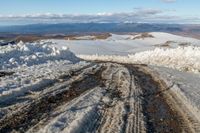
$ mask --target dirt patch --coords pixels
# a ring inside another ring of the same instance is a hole
[[[133,40],[140,39],[150,38],[154,38],[154,36],[149,33],[142,33],[138,35],[133,38]]]
[[[9,76],[15,73],[13,72],[0,71],[0,77]]]
[[[96,34],[98,33],[94,34],[96,33],[90,33],[92,34],[84,35],[70,35],[65,37],[64,39],[67,40],[104,40],[112,36],[110,33],[102,33]],[[84,36],[89,36],[85,38],[84,37]]]
[[[191,46],[191,43],[184,42],[186,43],[182,42],[184,43],[179,43],[178,45],[183,47],[190,46]]]
[[[157,44],[153,46],[159,47],[170,48],[172,43],[177,43],[174,41],[166,41],[166,42],[162,44]]]

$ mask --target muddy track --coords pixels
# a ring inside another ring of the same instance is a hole
[[[167,92],[167,94],[170,88],[167,87],[163,88],[159,82],[155,81],[151,74],[147,74],[149,73],[144,73],[144,70],[140,69],[141,68],[136,67],[132,70],[132,66],[128,66],[131,73],[135,75],[135,78],[136,86],[139,86],[142,91],[142,95],[140,96],[143,100],[142,101],[142,105],[143,111],[142,109],[143,114],[145,117],[146,127],[146,131],[150,133],[155,132],[170,132],[172,133],[191,132],[190,128],[185,125],[184,124],[183,120],[180,115],[179,117],[179,113],[178,111],[174,109],[175,108],[168,103],[171,101],[167,101],[167,96],[162,92]]]
[[[36,89],[32,90],[32,92],[37,92],[44,91],[45,89],[49,90],[49,88],[53,86],[57,86],[60,82],[60,84],[64,84],[63,82],[68,80],[74,76],[78,76],[79,74],[83,72],[83,70],[93,67],[95,65],[94,63],[90,63],[89,65],[84,66],[79,69],[71,70],[67,73],[63,75],[62,75],[57,79],[53,82],[49,84]],[[16,97],[5,98],[3,99],[4,100],[0,99],[0,108],[11,106],[15,105],[14,104],[26,101],[27,103],[27,101],[31,101],[31,99],[24,98],[22,97],[27,97],[25,96],[30,95],[30,94],[29,90],[28,92],[25,92],[21,94]],[[13,74],[12,72],[10,75]]]
[[[98,79],[100,75],[102,69],[97,68],[97,70],[93,70],[91,73],[87,73],[87,76],[83,78],[78,79],[72,82],[69,87],[60,91],[55,90],[52,92],[48,92],[47,94],[43,94],[42,96],[35,100],[20,108],[20,110],[13,113],[7,116],[0,120],[0,132],[10,132],[13,130],[15,130],[19,132],[24,132],[28,130],[28,128],[36,124],[42,119],[49,116],[47,115],[57,107],[60,106],[64,103],[69,101],[80,95],[89,89],[99,85],[101,85],[101,84]],[[66,87],[68,86],[63,86]]]
[[[97,104],[82,108],[93,108],[95,111],[88,113],[83,120],[77,120],[79,124],[77,127],[73,125],[74,129],[71,129],[70,122],[60,129],[55,131],[41,131],[44,132],[90,132],[111,133],[115,132],[124,133],[154,133],[152,132],[161,133],[180,133],[184,132],[186,133],[199,132],[200,127],[199,125],[199,121],[192,116],[189,109],[185,109],[184,105],[169,88],[159,77],[151,72],[147,66],[141,65],[135,65],[111,63],[93,63],[93,64],[70,74],[70,76],[61,76],[62,82],[51,85],[47,87],[36,96],[36,98],[29,101],[24,104],[19,106],[17,110],[7,114],[0,120],[0,132],[6,133],[9,132],[41,132],[40,129],[47,129],[54,125],[49,123],[56,121],[58,116],[67,111],[59,111],[64,106],[74,109],[80,102],[84,102],[83,98],[94,94],[98,94],[99,102],[97,99]],[[81,118],[69,117],[72,122]],[[95,87],[97,91],[92,91]],[[76,106],[72,104],[76,102]]]

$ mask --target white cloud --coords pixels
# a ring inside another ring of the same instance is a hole
[[[98,23],[107,22],[107,23],[112,22],[139,22],[160,23],[200,23],[200,18],[198,17],[187,17],[183,17],[172,15],[166,15],[169,14],[170,10],[149,9],[139,8],[135,8],[133,12],[129,12],[109,13],[87,14],[53,14],[49,13],[43,14],[36,14],[18,15],[14,15],[0,16],[0,24],[3,23],[9,22],[17,24],[20,23],[26,24],[39,23],[83,23],[94,22]]]

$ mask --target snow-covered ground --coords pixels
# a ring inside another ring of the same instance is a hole
[[[200,72],[200,47],[195,47],[200,45],[200,40],[184,37],[174,35],[166,33],[161,33],[154,32],[148,33],[154,37],[152,38],[147,38],[131,40],[139,35],[122,35],[110,34],[113,35],[105,40],[44,40],[39,42],[31,43],[26,43],[20,42],[16,45],[12,45],[4,46],[0,47],[0,71],[5,71],[14,72],[14,74],[9,76],[1,77],[0,92],[0,96],[10,95],[15,92],[19,92],[22,90],[29,91],[29,89],[35,89],[42,85],[44,86],[48,84],[53,82],[58,77],[73,68],[79,68],[82,66],[87,65],[87,63],[80,63],[75,65],[73,64],[79,62],[79,60],[76,56],[86,60],[93,60],[110,61],[122,63],[132,63],[149,64],[159,66],[163,66],[172,68],[184,71],[188,71],[198,73]],[[188,43],[195,46],[190,46],[185,47],[179,46],[178,48],[160,47],[156,47],[156,44],[160,44],[165,43],[170,40],[169,45],[173,46],[178,46],[179,43]],[[83,36],[78,39],[90,39],[90,36]],[[71,53],[72,50],[75,54]]]
[[[105,40],[48,40],[48,41],[56,43],[55,47],[61,48],[65,46],[69,47],[72,52],[76,54],[87,55],[92,55],[96,54],[101,55],[126,55],[144,51],[148,50],[152,50],[158,46],[166,43],[167,42],[169,43],[169,47],[176,47],[180,45],[178,44],[184,43],[188,43],[188,44],[200,46],[200,40],[184,37],[174,35],[166,33],[154,32],[150,33],[148,33],[154,36],[154,38],[150,38],[138,39],[133,40],[130,38],[133,38],[138,35],[118,35],[114,34],[110,37]]]
[[[66,45],[71,48],[73,52],[77,54],[81,58],[87,60],[105,61],[112,62],[125,63],[155,65],[151,68],[160,73],[161,77],[167,82],[169,80],[175,84],[172,89],[175,93],[180,94],[180,96],[185,102],[188,106],[193,105],[190,107],[194,109],[199,116],[200,98],[200,89],[199,85],[200,77],[199,73],[200,71],[200,40],[195,39],[186,37],[183,37],[166,33],[153,32],[149,33],[154,37],[150,38],[136,39],[134,40],[132,39],[140,35],[120,35],[112,34],[112,36],[105,40],[101,40],[89,41],[91,40],[83,41],[71,41],[53,40],[53,42],[58,43],[58,48]],[[155,67],[157,66],[163,66],[161,67]]]
[[[6,97],[10,97],[33,90],[35,90],[53,83],[60,77],[58,76],[65,74],[74,69],[80,68],[88,64],[84,62],[77,63],[80,61],[66,46],[58,50],[57,48],[46,44],[47,43],[25,43],[21,42],[16,45],[12,45],[4,46],[0,47],[0,72],[12,72],[13,74],[6,76],[1,77],[0,82],[0,101]]]
[[[53,42],[54,46],[59,49],[65,46],[69,47],[71,51],[75,53],[79,57],[83,59],[90,60],[101,60],[114,61],[128,63],[136,63],[149,64],[174,68],[179,70],[196,72],[197,74],[200,70],[200,40],[186,37],[183,37],[167,33],[155,32],[150,32],[152,33],[147,33],[153,37],[134,39],[141,35],[122,35],[110,34],[113,35],[104,40],[47,40]]]
[[[86,60],[101,61],[109,61],[121,63],[127,63],[138,64],[136,63],[143,64],[149,64],[153,65],[162,66],[168,67],[176,69],[183,71],[188,71],[198,73],[200,72],[200,47],[189,46],[187,47],[180,47],[171,49],[167,48],[157,48],[153,50],[143,51],[145,52],[139,52],[135,54],[131,54],[127,56],[103,55],[78,55],[78,57],[79,57]]]
[[[42,132],[82,132],[83,129],[89,132],[95,131],[101,117],[105,122],[101,128],[102,132],[109,130],[110,132],[115,131],[122,131],[124,123],[130,126],[133,122],[138,123],[138,119],[143,119],[142,108],[142,103],[145,97],[143,93],[147,92],[152,93],[149,86],[152,90],[156,88],[163,91],[160,86],[153,82],[146,69],[154,71],[157,75],[159,79],[165,81],[172,91],[181,99],[180,104],[181,108],[186,107],[192,110],[197,119],[200,120],[199,116],[200,104],[200,90],[199,86],[200,76],[200,40],[178,36],[166,33],[161,33],[151,32],[152,37],[139,39],[135,39],[138,35],[120,35],[112,34],[112,36],[104,40],[90,40],[93,36],[89,36],[79,37],[80,40],[47,40],[31,43],[26,43],[20,42],[16,45],[9,45],[0,47],[0,122],[3,126],[0,125],[0,132],[2,127],[10,126],[15,128],[16,124],[9,124],[9,118],[13,119],[13,121],[19,122],[23,126],[22,130],[33,132],[35,131]],[[81,58],[87,60],[94,60],[123,63],[128,63],[125,65],[110,63],[101,64],[82,61]],[[30,117],[35,126],[31,125],[27,128],[23,123],[23,120],[29,122],[26,118],[28,114],[32,115],[33,112],[34,119]],[[19,106],[23,110],[18,121],[18,110],[16,110],[16,117],[12,110],[18,109]],[[144,123],[136,125],[134,131],[141,127],[145,129]],[[143,69],[141,65],[129,65],[127,64],[148,64]],[[5,115],[8,121],[4,122],[2,118]],[[128,121],[124,120],[127,116]],[[39,112],[35,114],[34,110]],[[171,108],[164,108],[168,110]],[[143,96],[143,98],[137,98]]]

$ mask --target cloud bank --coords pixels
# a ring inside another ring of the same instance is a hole
[[[18,15],[8,15],[6,16],[0,15],[0,24],[25,24],[46,23],[88,23],[92,22],[97,23],[129,23],[133,22],[135,23],[139,22],[144,23],[200,23],[200,17],[184,17],[173,15],[167,15],[171,12],[170,10],[166,11],[155,9],[151,9],[135,8],[133,12],[128,12],[112,13],[108,13],[88,14],[53,14],[49,13],[43,14],[38,14]],[[166,0],[169,1],[173,1],[171,0]]]

